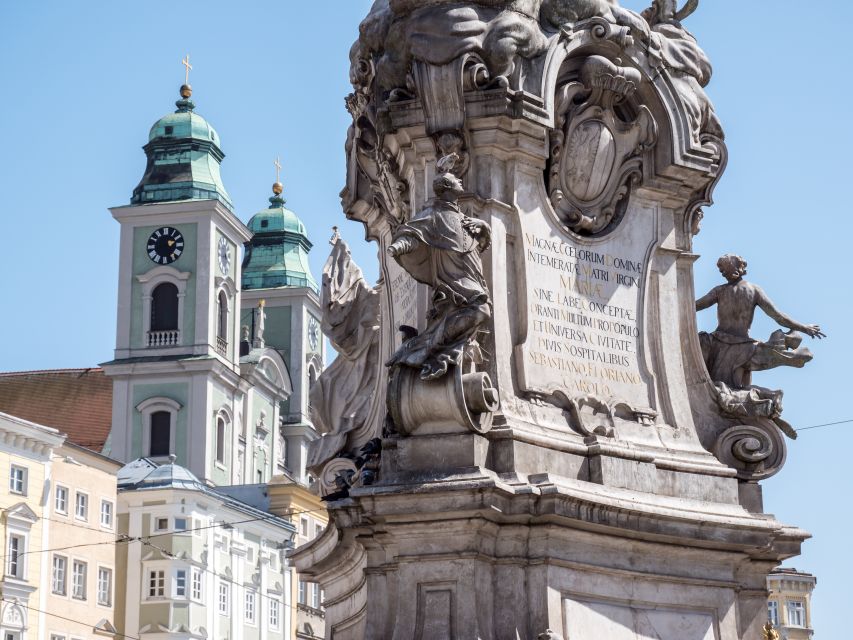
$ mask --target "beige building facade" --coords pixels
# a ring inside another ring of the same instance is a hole
[[[818,581],[814,575],[791,568],[778,568],[768,576],[767,583],[769,593],[768,602],[768,618],[783,640],[811,640],[814,636],[814,631],[811,612],[812,595]]]
[[[54,451],[49,494],[45,510],[49,517],[48,524],[51,552],[43,554],[50,574],[49,580],[42,583],[47,594],[47,611],[57,615],[47,617],[45,640],[86,640],[105,635],[111,636],[114,630],[116,533],[116,474],[121,465],[106,457],[67,442]],[[78,547],[82,539],[93,544]]]
[[[297,529],[293,545],[297,548],[308,543],[320,535],[328,524],[328,513],[323,502],[302,483],[296,481],[287,475],[281,474],[272,479],[268,487],[270,512],[289,518]],[[324,594],[318,583],[305,581],[304,576],[299,576],[294,567],[290,564],[291,580],[291,602],[296,602],[295,613],[291,621],[290,638],[298,640],[319,640],[325,637],[325,613],[323,607]]]
[[[44,555],[41,551],[49,542],[48,521],[43,510],[43,492],[51,474],[51,455],[54,449],[62,444],[64,438],[58,431],[0,412],[0,476],[4,483],[0,492],[0,523],[4,545],[2,582],[0,580],[0,636],[4,640],[33,640],[43,637],[47,616],[45,593],[38,588],[46,579],[46,567]]]
[[[0,495],[0,507],[4,548],[2,581],[0,585],[0,639],[5,640],[88,640],[101,637],[114,637],[113,618],[116,535],[115,531],[116,473],[120,465],[106,457],[70,443],[60,431],[0,412],[0,474],[7,480]]]

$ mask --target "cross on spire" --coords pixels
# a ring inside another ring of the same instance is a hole
[[[280,182],[280,173],[282,166],[280,162],[280,158],[278,157],[274,160],[274,165],[276,169],[276,183]]]
[[[189,72],[193,68],[189,61],[190,57],[188,53],[185,58],[182,60],[182,64],[186,67],[185,80],[185,84],[189,86]]]

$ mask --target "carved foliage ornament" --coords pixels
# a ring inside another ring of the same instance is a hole
[[[627,205],[631,189],[642,181],[642,157],[644,152],[653,147],[657,139],[657,126],[649,109],[642,105],[634,109],[617,107],[634,94],[641,81],[641,73],[635,69],[618,66],[604,57],[595,55],[588,58],[581,68],[580,80],[566,84],[557,95],[556,128],[552,135],[551,154],[548,186],[551,203],[568,229],[584,235],[595,235],[608,230],[618,222]]]

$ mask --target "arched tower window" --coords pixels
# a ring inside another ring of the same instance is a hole
[[[151,457],[170,456],[171,436],[171,422],[172,414],[167,411],[156,411],[150,414],[150,431],[149,454]]]
[[[177,286],[168,282],[159,284],[153,291],[151,298],[151,331],[177,331],[178,327],[178,290]]]
[[[228,342],[228,299],[225,291],[220,291],[217,298],[217,349],[222,355],[226,355]]]
[[[225,464],[225,452],[226,424],[225,419],[221,416],[219,416],[216,421],[216,461],[221,464]]]

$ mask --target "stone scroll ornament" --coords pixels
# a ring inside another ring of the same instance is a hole
[[[716,451],[721,460],[740,470],[744,478],[759,479],[773,474],[784,463],[784,444],[779,437],[778,430],[795,440],[797,433],[781,416],[783,391],[752,385],[752,372],[787,366],[800,368],[813,359],[812,353],[801,345],[804,333],[814,338],[826,337],[819,326],[803,324],[780,312],[760,287],[745,280],[747,262],[740,256],[728,254],[718,259],[717,266],[727,282],[715,288],[696,302],[697,311],[717,305],[718,327],[712,333],[701,332],[699,337],[703,358],[716,390],[716,399],[722,414],[741,423],[722,432],[717,438]],[[767,341],[759,341],[749,335],[755,312],[759,308],[788,331],[776,330]]]
[[[428,399],[449,398],[455,420],[477,431],[490,427],[480,416],[490,415],[497,409],[498,395],[486,374],[474,370],[483,359],[477,336],[484,332],[491,317],[491,301],[480,255],[491,244],[491,229],[487,223],[467,216],[460,209],[458,199],[464,192],[462,182],[453,172],[459,158],[455,153],[438,159],[433,187],[435,197],[408,222],[399,226],[387,251],[416,281],[431,287],[432,297],[424,330],[420,333],[412,327],[400,327],[406,339],[386,364],[392,371],[388,397],[389,410],[396,427],[405,431],[416,427],[435,407]],[[417,407],[419,398],[427,403]],[[439,385],[427,384],[439,380]]]
[[[615,107],[632,96],[641,82],[641,73],[635,69],[618,66],[602,56],[593,55],[584,62],[579,81],[566,84],[558,96],[557,127],[552,136],[549,187],[551,201],[559,216],[571,230],[588,236],[605,231],[617,223],[627,207],[630,190],[642,180],[642,155],[657,141],[657,126],[648,108],[640,104],[634,116],[626,117],[618,115]]]

